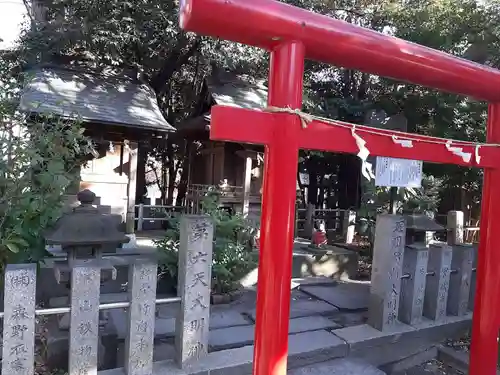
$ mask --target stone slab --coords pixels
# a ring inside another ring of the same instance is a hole
[[[327,303],[322,301],[314,300],[299,300],[297,301],[292,301],[290,311],[290,318],[295,318],[307,316],[324,315],[330,315],[338,312],[338,308]],[[256,317],[256,313],[255,308],[247,313],[250,318],[255,321]]]
[[[210,312],[210,329],[217,329],[235,326],[242,326],[251,324],[251,321],[238,312],[233,310],[228,310],[224,311],[218,310]],[[155,320],[155,337],[173,337],[175,333],[175,326],[174,309],[171,309],[172,313],[163,316],[173,316],[163,318],[158,316]],[[126,336],[127,313],[122,309],[109,310],[109,317],[112,321],[117,329],[118,339],[123,340]],[[171,306],[178,310],[177,303],[176,306]]]
[[[360,310],[368,308],[370,289],[370,285],[361,283],[339,283],[335,285],[325,286],[305,286],[301,287],[301,291],[324,301],[325,301],[341,310]]]
[[[196,363],[181,370],[173,361],[163,361],[155,363],[153,373],[153,375],[230,375],[251,375],[254,346],[245,346],[245,347],[209,353],[207,357],[201,359]],[[343,341],[334,335],[325,331],[312,331],[289,336],[289,345],[288,368],[291,369],[346,356],[348,352],[348,347]],[[124,370],[122,368],[98,372],[100,375],[124,375]]]
[[[448,316],[444,321],[433,321],[424,318],[420,323],[411,326],[398,322],[384,331],[380,331],[368,325],[361,325],[338,329],[333,331],[333,333],[343,339],[349,344],[352,351],[366,351],[366,349],[381,346],[388,344],[394,344],[398,345],[403,339],[413,341],[421,338],[427,341],[436,343],[448,338],[459,337],[462,335],[470,328],[472,314],[464,316]]]
[[[384,375],[386,373],[363,361],[355,359],[342,358],[330,361],[300,368],[289,371],[287,375]]]
[[[232,327],[214,330],[211,331],[209,337],[209,346],[212,351],[240,347],[253,344],[255,325],[250,325],[248,326]],[[326,329],[333,329],[341,327],[334,322],[322,316],[317,317],[303,317],[290,320],[289,333],[291,334]]]

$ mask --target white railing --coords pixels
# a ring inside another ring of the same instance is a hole
[[[188,186],[187,195],[191,197],[202,197],[211,191],[217,190],[216,191],[221,194],[221,198],[239,198],[243,199],[244,194],[244,190],[243,186],[220,185],[192,184]],[[250,197],[254,198],[256,197],[260,198],[260,193],[250,192]]]
[[[142,231],[144,226],[144,222],[161,221],[167,221],[171,219],[173,215],[185,212],[185,207],[180,206],[150,205],[140,204],[135,206],[138,210],[135,219],[137,222],[137,230]]]

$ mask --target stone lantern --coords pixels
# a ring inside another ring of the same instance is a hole
[[[77,197],[81,204],[76,207],[69,213],[65,214],[57,221],[54,229],[45,236],[47,245],[60,245],[63,252],[67,252],[67,261],[56,261],[54,268],[58,282],[62,282],[63,272],[68,278],[64,277],[65,281],[69,281],[69,274],[76,260],[94,259],[98,261],[102,264],[101,270],[112,270],[112,278],[116,279],[116,270],[111,263],[102,259],[103,250],[111,247],[115,248],[121,244],[129,242],[129,238],[117,229],[122,219],[120,215],[106,214],[100,213],[98,209],[92,205],[97,196],[91,191],[86,189],[78,193]]]
[[[420,214],[408,214],[404,215],[406,222],[406,245],[410,245],[416,243],[422,243],[426,244],[430,241],[429,237],[432,237],[435,232],[443,231],[446,229],[437,223],[426,215]]]

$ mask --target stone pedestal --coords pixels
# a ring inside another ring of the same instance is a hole
[[[406,224],[403,216],[384,214],[377,217],[373,258],[371,291],[369,305],[369,309],[368,324],[379,330],[383,330],[394,325],[397,321],[399,306],[404,247],[406,234]]]

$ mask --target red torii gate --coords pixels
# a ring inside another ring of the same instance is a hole
[[[472,97],[489,102],[487,133],[488,147],[480,147],[480,157],[467,162],[447,149],[444,141],[412,134],[396,135],[401,138],[414,140],[414,148],[398,147],[390,137],[394,132],[355,126],[356,132],[362,136],[373,155],[422,160],[430,162],[458,164],[485,168],[476,294],[474,314],[470,373],[474,375],[492,375],[496,373],[497,357],[497,340],[500,323],[498,308],[500,289],[500,252],[495,247],[495,233],[500,233],[500,219],[494,220],[493,214],[500,214],[500,199],[495,190],[500,190],[500,150],[494,145],[500,143],[500,71],[402,40],[272,0],[181,0],[180,23],[185,30],[259,47],[271,51],[268,105],[277,108],[301,109],[302,103],[304,62],[306,58]],[[211,139],[266,145],[264,178],[254,363],[254,375],[286,375],[291,270],[298,149],[316,149],[335,152],[357,153],[359,149],[352,134],[352,128],[314,120],[304,130],[298,115],[291,113],[273,113],[219,106],[212,108]],[[474,155],[476,146],[468,142],[453,141],[453,145]]]

